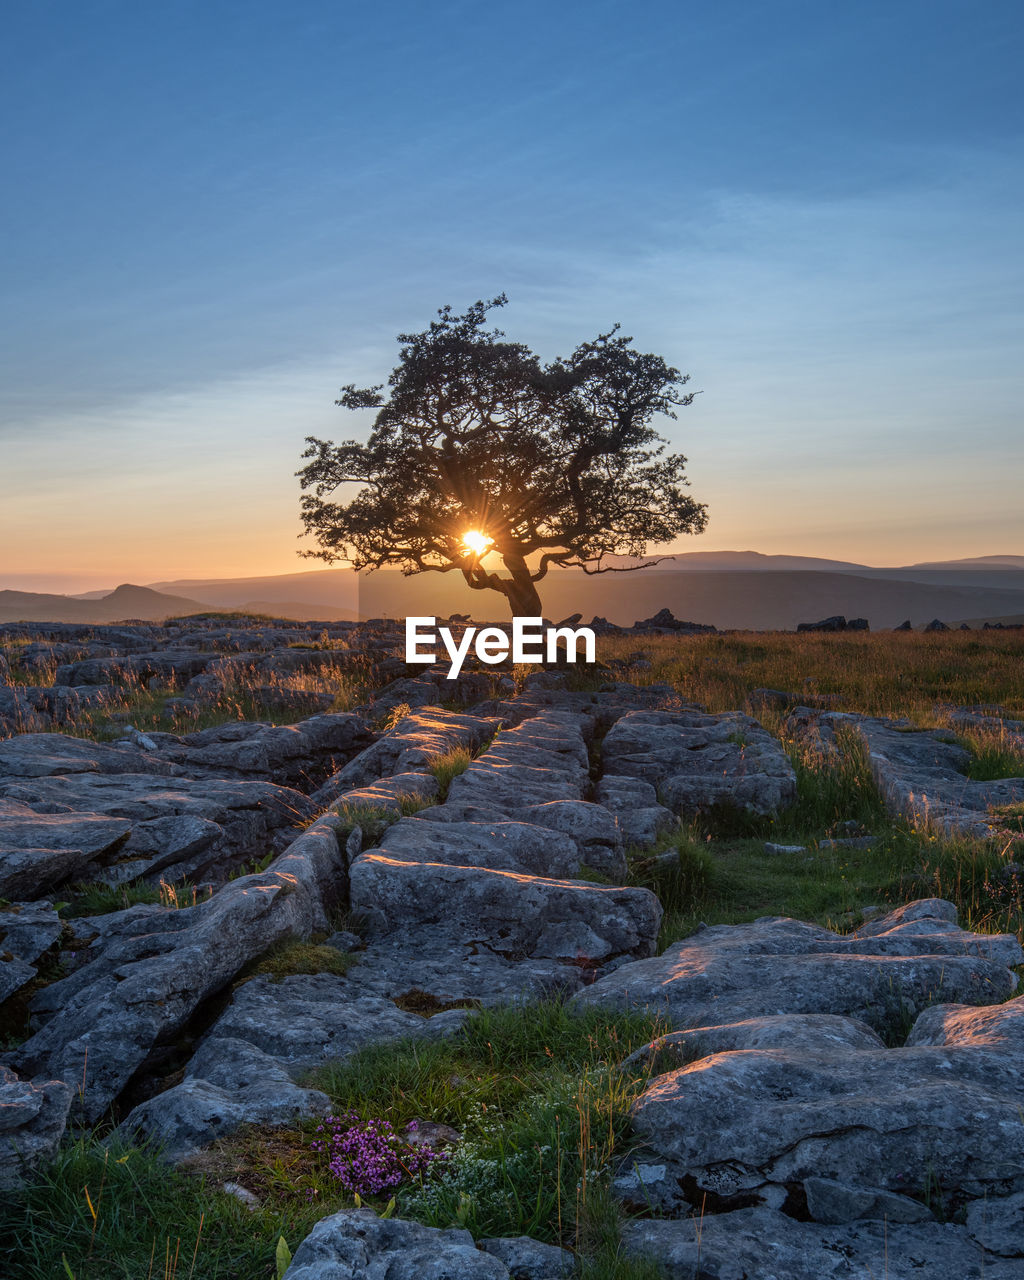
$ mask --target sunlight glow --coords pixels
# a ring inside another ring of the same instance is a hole
[[[484,533],[478,530],[471,530],[463,535],[462,542],[467,549],[463,554],[467,555],[471,554],[481,558],[493,544],[494,540]]]

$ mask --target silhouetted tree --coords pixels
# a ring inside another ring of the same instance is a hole
[[[398,565],[407,573],[460,571],[471,588],[496,590],[506,596],[514,616],[540,616],[541,602],[535,585],[552,566],[581,568],[588,575],[644,566],[608,564],[607,556],[643,557],[648,546],[705,529],[707,508],[686,494],[685,456],[665,453],[665,442],[650,425],[652,417],[692,403],[693,394],[680,391],[690,379],[655,355],[638,353],[616,327],[546,366],[524,345],[507,341],[501,330],[484,330],[487,311],[507,303],[504,294],[489,303],[478,302],[458,317],[446,306],[424,332],[399,335],[400,359],[385,388],[345,386],[337,404],[350,409],[379,408],[367,443],[335,443],[308,436],[301,477],[303,523],[320,546],[304,554],[329,561],[346,560],[359,569]],[[490,557],[499,558],[508,576],[484,566]]]

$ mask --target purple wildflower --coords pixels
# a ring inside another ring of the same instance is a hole
[[[328,1116],[315,1132],[326,1135],[312,1142],[311,1149],[328,1156],[328,1170],[348,1190],[361,1195],[373,1194],[395,1187],[407,1177],[412,1178],[426,1172],[434,1161],[446,1158],[446,1154],[423,1148],[413,1148],[399,1140],[388,1120],[379,1119],[362,1121],[355,1112],[347,1112],[340,1116]]]

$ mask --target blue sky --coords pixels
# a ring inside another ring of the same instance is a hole
[[[548,358],[616,323],[691,375],[702,396],[664,431],[689,458],[694,495],[710,504],[709,531],[680,549],[749,548],[887,563],[1024,550],[1021,532],[1022,124],[1023,7],[1018,3],[559,3],[84,3],[62,1],[9,9],[1,56],[4,257],[0,399],[0,585],[87,589],[120,581],[296,571],[297,467],[305,434],[349,435],[361,425],[332,404],[341,383],[383,381],[396,359],[395,333],[425,326],[438,306],[509,293],[501,327]]]

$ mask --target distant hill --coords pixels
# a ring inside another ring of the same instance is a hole
[[[679,553],[661,557],[642,557],[608,556],[605,562],[611,564],[633,565],[657,558],[658,562],[649,567],[663,571],[714,571],[729,570],[774,571],[802,570],[815,571],[861,571],[869,567],[858,563],[792,555],[769,555],[748,550],[744,551],[708,551]]]
[[[541,596],[549,617],[601,614],[621,624],[648,616],[667,605],[678,616],[724,628],[785,629],[835,613],[867,617],[873,627],[894,626],[909,616],[916,625],[938,617],[944,620],[1013,618],[1024,612],[1024,556],[1002,555],[879,568],[838,560],[726,550],[677,554],[642,572],[588,576],[577,570],[552,571],[541,584]],[[458,574],[425,574],[404,578],[397,570],[358,574],[348,568],[329,568],[290,574],[232,579],[183,579],[72,597],[0,590],[0,620],[111,621],[131,616],[152,619],[211,610],[244,611],[305,620],[337,621],[372,616],[469,612],[476,617],[504,618],[504,602],[496,594],[469,591]],[[637,563],[622,556],[620,564]]]
[[[230,609],[243,609],[299,619],[346,620],[359,617],[359,575],[347,567],[316,571],[248,578],[181,580],[149,584],[156,591],[181,592],[209,606]]]
[[[814,621],[834,614],[867,618],[873,628],[893,627],[909,617],[916,627],[937,617],[947,622],[966,617],[1002,617],[1024,612],[1024,589],[1002,589],[966,584],[955,586],[873,578],[837,572],[779,571],[666,571],[586,576],[577,571],[567,570],[549,574],[539,585],[545,615],[554,621],[579,611],[587,621],[596,613],[624,626],[667,606],[678,618],[717,626],[721,629],[792,630],[802,621]],[[362,585],[361,604],[365,616],[445,615],[470,612],[474,617],[501,620],[508,614],[503,601],[495,593],[471,591],[453,575],[421,575],[405,578],[394,570],[368,576]]]
[[[201,612],[206,606],[193,599],[164,594],[142,586],[124,584],[100,598],[87,600],[61,595],[5,590],[0,590],[0,622],[35,621],[41,622],[60,621],[90,623],[115,622],[131,618],[158,621],[174,615]]]
[[[955,567],[968,568],[975,566],[982,567],[996,567],[1000,566],[1024,570],[1024,556],[1016,555],[1000,555],[976,557],[942,562],[926,562],[909,567],[914,568],[951,568]]]

